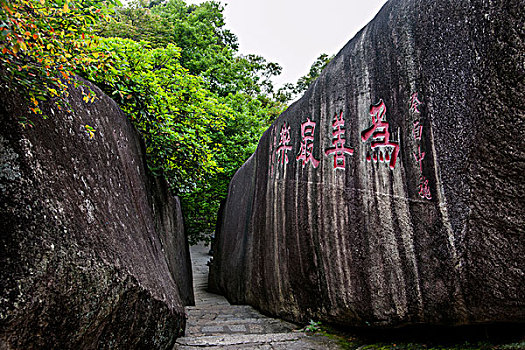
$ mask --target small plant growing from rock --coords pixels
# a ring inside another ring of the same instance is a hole
[[[310,320],[309,324],[304,328],[304,332],[308,333],[312,333],[312,334],[316,333],[321,332],[321,323],[320,321],[316,322],[317,321]]]

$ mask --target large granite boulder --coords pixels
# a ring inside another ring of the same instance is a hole
[[[80,89],[71,89],[69,99],[73,112],[67,113],[49,105],[43,110],[49,118],[34,117],[34,127],[21,128],[18,118],[26,112],[19,96],[8,91],[1,91],[0,176],[0,281],[1,286],[0,311],[0,349],[128,349],[132,348],[153,349],[171,348],[177,337],[183,334],[185,326],[184,304],[193,304],[189,250],[182,226],[181,209],[177,199],[170,195],[165,182],[150,175],[145,165],[144,147],[138,134],[113,100],[91,85],[99,97],[93,104],[83,103]],[[85,125],[96,129],[92,139]]]
[[[525,321],[525,217],[523,197],[525,193],[525,85],[525,8],[522,1],[454,1],[392,0],[337,55],[303,97],[280,116],[261,138],[257,151],[233,178],[217,235],[209,285],[235,303],[248,303],[270,314],[301,322],[313,319],[349,326],[395,327],[412,324],[457,325]]]

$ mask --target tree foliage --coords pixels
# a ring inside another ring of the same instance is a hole
[[[310,85],[318,78],[322,71],[326,66],[333,58],[334,56],[330,56],[324,53],[317,58],[311,66],[309,72],[306,76],[299,78],[295,86],[294,92],[297,94],[301,93],[307,90]]]
[[[238,93],[222,99],[230,107],[234,114],[234,118],[229,118],[221,131],[211,135],[215,142],[222,145],[219,151],[213,155],[222,171],[213,174],[200,181],[193,191],[181,195],[187,230],[193,244],[198,240],[208,241],[215,228],[216,217],[221,201],[226,198],[229,183],[234,174],[255,151],[261,136],[275,118],[283,111],[283,106],[275,103],[272,99],[261,95],[256,98],[252,98],[247,95]]]
[[[317,58],[311,66],[308,74],[298,79],[298,80],[295,84],[289,83],[286,84],[277,92],[276,97],[277,100],[285,102],[292,100],[299,95],[305,92],[310,86],[320,75],[323,70],[333,58],[334,55],[330,56],[324,53]]]
[[[213,140],[211,135],[222,130],[227,119],[231,117],[231,112],[227,105],[221,102],[205,87],[202,78],[191,75],[180,63],[180,49],[171,43],[163,48],[152,48],[150,44],[144,41],[138,42],[128,39],[100,39],[99,48],[112,53],[113,68],[102,72],[96,67],[87,67],[84,72],[87,78],[97,83],[102,89],[116,100],[141,132],[146,142],[149,168],[156,173],[166,175],[175,191],[180,192],[192,190],[197,182],[205,176],[220,170],[213,156],[220,145]]]
[[[39,101],[54,97],[61,108],[66,89],[74,73],[79,67],[96,66],[100,69],[106,69],[105,61],[109,57],[108,53],[97,49],[97,40],[92,30],[95,23],[107,20],[112,7],[116,3],[112,1],[82,0],[78,1],[62,0],[0,0],[1,9],[0,14],[0,84],[5,88],[16,90],[21,95],[27,98],[32,112],[40,115]],[[88,97],[93,100],[94,95]]]
[[[178,178],[168,174],[175,186],[182,179],[191,179],[192,186],[185,186],[176,192],[181,196],[187,230],[193,243],[199,239],[208,241],[213,231],[220,202],[226,197],[229,182],[234,173],[254,151],[260,137],[271,121],[277,117],[284,109],[285,105],[272,97],[273,87],[270,79],[281,72],[281,67],[277,63],[268,62],[262,57],[255,55],[238,55],[237,37],[224,27],[223,7],[217,2],[210,1],[197,5],[187,5],[181,0],[170,0],[161,3],[145,2],[133,2],[130,7],[118,9],[115,22],[102,25],[102,34],[107,37],[118,37],[137,41],[143,39],[149,41],[151,49],[161,49],[172,43],[181,48],[179,64],[187,70],[187,74],[201,78],[201,88],[208,90],[208,97],[213,96],[220,105],[228,110],[229,114],[225,115],[223,128],[211,128],[206,119],[202,120],[204,130],[199,130],[199,135],[206,135],[206,142],[210,147],[201,149],[209,156],[210,164],[215,165],[216,171],[199,171],[199,163],[182,164],[180,158],[175,159],[184,171]],[[193,149],[185,147],[181,154],[192,154]],[[166,148],[173,141],[168,141],[160,147]],[[160,149],[154,153],[163,154]],[[206,114],[200,114],[202,118],[206,118]],[[199,122],[193,119],[192,125]],[[202,176],[191,176],[198,173]]]
[[[246,93],[253,97],[260,93],[267,94],[274,92],[270,77],[280,74],[282,68],[278,64],[266,61],[263,57],[256,55],[238,55],[238,46],[237,37],[226,28],[223,13],[223,6],[215,1],[208,1],[198,5],[187,5],[183,0],[169,0],[156,5],[152,2],[136,1],[131,3],[129,7],[118,9],[116,16],[116,21],[103,26],[102,35],[109,37],[117,37],[148,41],[155,47],[165,46],[169,43],[174,44],[182,49],[180,61],[181,65],[189,70],[190,74],[200,76],[205,80],[210,90],[221,96],[238,93]]]

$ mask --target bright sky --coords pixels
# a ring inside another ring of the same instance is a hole
[[[302,76],[307,74],[311,65],[320,54],[325,53],[330,55],[335,54],[363,27],[375,16],[387,0],[219,0],[225,6],[226,27],[236,34],[239,40],[241,54],[254,54],[261,55],[269,61],[279,63],[283,68],[282,74],[273,80],[277,88],[288,82],[294,83]],[[186,0],[187,3],[200,3],[204,0]]]

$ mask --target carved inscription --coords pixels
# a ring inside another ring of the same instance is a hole
[[[381,98],[378,103],[371,105],[368,113],[371,118],[371,125],[361,132],[361,141],[367,144],[369,149],[366,153],[367,162],[385,163],[391,170],[395,170],[400,151],[399,141],[393,139],[387,117],[387,107]],[[354,156],[354,149],[348,145],[345,135],[347,126],[343,111],[334,114],[331,127],[331,145],[322,150],[326,157],[333,159],[332,166],[334,170],[346,170],[346,156]],[[270,174],[274,175],[274,165],[286,166],[289,162],[288,151],[292,151],[292,134],[297,131],[293,130],[288,122],[284,122],[278,134],[275,129],[272,134],[272,142],[270,142]],[[315,133],[317,122],[308,117],[301,125],[300,136],[300,145],[296,160],[301,162],[303,169],[309,164],[316,170],[323,159],[315,159]],[[423,126],[420,119],[413,121],[412,135],[415,139],[420,141],[423,133]],[[411,98],[410,113],[419,115],[419,108],[421,104],[416,93]],[[418,153],[413,154],[420,165],[421,174],[423,168],[422,161],[425,156],[425,152],[418,148]],[[427,198],[429,196],[426,190],[421,189]],[[423,179],[422,185],[428,184]]]
[[[276,151],[277,153],[277,158],[279,162],[279,159],[282,165],[286,165],[289,161],[287,153],[289,151],[293,148],[290,144],[291,140],[290,130],[290,126],[286,124],[285,122],[281,128],[279,143]]]
[[[329,156],[333,154],[333,169],[345,169],[345,155],[353,155],[354,150],[351,148],[345,146],[345,121],[343,117],[343,112],[341,111],[339,115],[335,114],[334,119],[332,126],[333,131],[332,134],[332,143],[333,147],[325,150],[325,155]]]
[[[367,153],[367,161],[382,162],[389,163],[389,167],[393,170],[395,168],[400,149],[399,143],[391,140],[391,136],[389,128],[389,124],[386,119],[386,113],[387,109],[385,104],[381,98],[378,104],[371,106],[369,114],[370,114],[372,121],[372,125],[361,133],[361,138],[364,143],[370,139],[372,139],[370,153]]]
[[[313,155],[314,139],[314,135],[316,123],[307,118],[306,122],[302,123],[301,128],[301,145],[299,154],[296,159],[298,160],[302,160],[302,165],[303,169],[307,163],[311,163],[315,169],[319,164],[319,160],[315,159]]]
[[[409,110],[414,120],[412,122],[413,126],[412,133],[414,140],[417,146],[417,151],[413,152],[414,158],[419,166],[419,174],[420,174],[418,186],[418,192],[419,196],[423,199],[431,200],[432,196],[430,190],[429,181],[423,174],[423,161],[425,157],[425,153],[422,149],[422,145],[423,125],[421,118],[421,113],[419,107],[422,103],[418,97],[418,93],[416,92],[411,95],[410,102],[409,101],[410,106]]]

